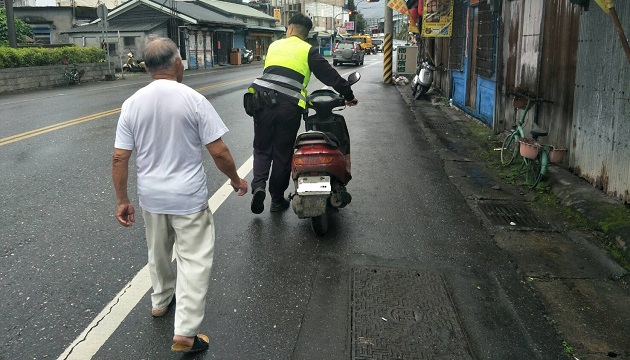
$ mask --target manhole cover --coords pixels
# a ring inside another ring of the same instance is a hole
[[[533,212],[526,204],[518,203],[488,202],[479,202],[478,206],[482,212],[491,223],[492,225],[503,226],[521,227],[540,228],[544,228],[549,227],[540,223]]]
[[[464,334],[457,319],[456,314],[442,277],[437,274],[406,269],[374,267],[358,267],[352,269],[352,298],[351,305],[352,323],[351,327],[352,349],[352,359],[451,359],[472,360]]]

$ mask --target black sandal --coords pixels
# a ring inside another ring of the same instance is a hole
[[[199,334],[195,336],[192,346],[188,346],[181,344],[176,343],[171,346],[171,350],[177,352],[191,353],[203,351],[207,350],[209,347],[209,339],[207,335]]]

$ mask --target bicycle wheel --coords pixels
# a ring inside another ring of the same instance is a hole
[[[62,73],[64,74],[60,74],[55,80],[55,85],[58,86],[66,86],[70,84],[70,80],[68,74],[66,73]]]
[[[80,77],[79,73],[76,69],[72,69],[74,70],[71,70],[68,77],[69,77],[69,84],[76,84],[80,82]]]
[[[542,178],[541,167],[541,161],[537,158],[535,159],[525,159],[526,169],[525,175],[526,177],[526,185],[531,188],[535,188]]]
[[[507,136],[504,140],[502,144],[500,156],[501,160],[501,164],[505,166],[510,165],[514,160],[516,158],[519,151],[519,144],[517,141],[518,134],[515,131]]]

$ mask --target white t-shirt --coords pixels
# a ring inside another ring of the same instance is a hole
[[[149,212],[161,214],[188,215],[207,208],[208,195],[206,174],[202,164],[202,151],[206,151],[205,145],[218,139],[228,131],[215,109],[206,98],[188,86],[169,80],[154,80],[150,84],[139,90],[123,103],[116,133],[115,148],[130,150],[136,150],[137,186],[140,206]]]

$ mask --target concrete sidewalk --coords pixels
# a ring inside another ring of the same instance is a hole
[[[630,212],[624,205],[561,167],[551,165],[549,177],[545,184],[553,196],[541,196],[549,203],[551,198],[559,200],[559,204],[545,203],[539,193],[524,186],[513,184],[521,181],[508,181],[498,165],[497,155],[490,153],[491,146],[499,139],[488,129],[459,109],[452,107],[432,92],[419,101],[414,99],[409,85],[398,85],[397,89],[414,114],[417,122],[442,159],[447,174],[492,235],[497,245],[511,257],[522,277],[536,292],[544,305],[543,314],[565,341],[565,352],[570,358],[589,359],[630,358],[630,292],[628,271],[612,259],[606,244],[612,243],[627,254],[630,247],[630,223],[619,225]],[[616,224],[606,233],[598,229],[606,229],[607,224]],[[574,212],[580,214],[583,221],[577,221]]]

